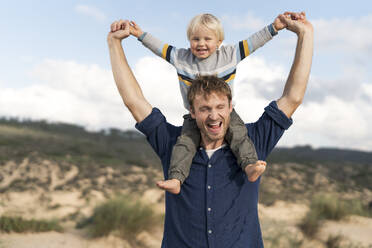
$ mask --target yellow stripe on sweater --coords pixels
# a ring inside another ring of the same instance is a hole
[[[167,50],[169,46],[170,45],[166,44],[163,46],[162,54],[162,58],[165,59],[166,59],[167,51]]]
[[[226,80],[224,81],[227,83],[228,83],[235,78],[235,74],[233,74]]]
[[[178,76],[180,82],[182,82],[188,86],[191,86],[193,84],[191,82],[183,79],[182,78],[181,76]]]
[[[250,54],[248,44],[246,40],[243,40],[243,44],[245,57],[249,56],[249,52]]]

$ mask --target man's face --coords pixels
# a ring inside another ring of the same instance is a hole
[[[216,93],[212,93],[211,95],[205,97],[205,96],[201,94],[197,94],[193,102],[193,107],[191,110],[191,116],[196,119],[197,126],[199,127],[201,133],[201,137],[204,144],[206,146],[212,142],[219,142],[223,143],[226,132],[229,126],[230,118],[230,114],[232,110],[232,105],[229,101],[226,95]]]

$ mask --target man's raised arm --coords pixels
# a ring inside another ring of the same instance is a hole
[[[140,87],[129,66],[124,53],[121,41],[126,38],[130,35],[130,26],[129,21],[120,20],[112,23],[110,31],[107,38],[113,75],[119,92],[122,98],[125,105],[130,111],[137,122],[140,122],[148,116],[152,112],[152,107],[145,98]]]
[[[282,96],[277,102],[278,107],[290,118],[297,108],[302,102],[306,89],[310,73],[313,53],[313,28],[311,23],[307,21],[304,12],[300,13],[286,12],[285,14],[279,16],[282,22],[286,23],[288,29],[297,34],[297,44],[295,56]]]

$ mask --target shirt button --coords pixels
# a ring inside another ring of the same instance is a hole
[[[206,187],[209,189],[211,189],[211,186],[209,185]]]
[[[211,211],[211,208],[208,208],[208,211]]]
[[[212,232],[212,230],[208,230],[208,233],[211,234]]]
[[[210,168],[213,166],[210,164],[207,166]]]

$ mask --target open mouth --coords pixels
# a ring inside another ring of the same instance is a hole
[[[197,49],[197,52],[200,53],[205,53],[209,50],[207,49]]]
[[[222,127],[222,121],[218,122],[210,123],[207,123],[207,125],[208,131],[209,129],[212,133],[216,133],[219,132],[221,127]]]

